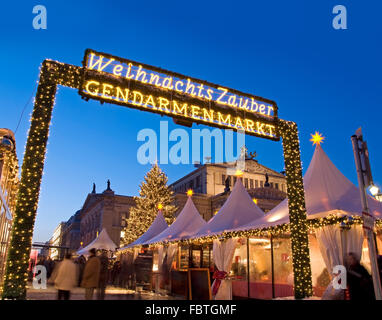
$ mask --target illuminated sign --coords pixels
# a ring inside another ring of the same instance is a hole
[[[275,102],[228,88],[219,86],[211,83],[148,65],[98,52],[88,49],[85,53],[85,57],[83,63],[84,71],[79,93],[84,97],[135,108],[143,110],[167,115],[177,119],[178,123],[189,125],[194,122],[222,128],[229,128],[237,130],[244,130],[247,134],[265,137],[274,140],[279,140],[277,132],[277,106]]]

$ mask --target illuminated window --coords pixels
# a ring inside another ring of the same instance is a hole
[[[125,227],[127,226],[127,222],[128,214],[126,212],[122,212],[124,213],[121,213],[121,227]]]
[[[253,189],[254,187],[254,183],[253,179],[250,179],[250,188]]]
[[[222,174],[222,185],[225,185],[226,175]]]
[[[258,188],[259,185],[258,180],[255,180],[255,188]]]
[[[245,183],[245,188],[249,189],[248,188],[248,178],[245,178],[244,181],[245,182],[244,185]]]
[[[263,181],[260,181],[260,186],[262,189],[263,185]]]

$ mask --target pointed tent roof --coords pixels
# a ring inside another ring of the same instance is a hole
[[[326,154],[320,145],[317,145],[309,167],[304,177],[304,183],[306,207],[309,220],[310,219],[325,217],[330,214],[343,215],[362,215],[362,210],[359,189],[339,171]],[[240,229],[245,230],[260,228],[287,223],[289,223],[288,199],[285,199],[265,216],[262,218],[252,222]],[[382,218],[382,204],[369,195],[368,201],[370,212],[377,218]]]
[[[139,245],[140,245],[148,241],[162,232],[169,227],[166,222],[164,217],[161,211],[160,210],[155,219],[149,228],[143,235],[133,242],[122,248],[117,251],[119,251]]]
[[[184,207],[174,222],[165,230],[155,237],[145,243],[145,244],[149,244],[168,241],[179,240],[186,237],[200,229],[206,222],[200,215],[191,198],[192,197],[188,197],[187,201]]]
[[[227,230],[243,226],[251,221],[264,217],[264,212],[255,204],[243,185],[241,179],[237,179],[234,187],[229,197],[216,215],[204,226],[189,238],[196,238],[221,233]]]
[[[86,254],[90,251],[89,250],[93,248],[106,250],[115,251],[118,246],[111,240],[105,228],[104,228],[95,240],[94,240],[88,245],[84,248],[77,251],[78,255]]]

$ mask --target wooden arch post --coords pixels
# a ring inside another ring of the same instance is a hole
[[[307,297],[312,296],[313,292],[312,287],[312,279],[309,248],[307,217],[305,203],[305,197],[302,170],[300,155],[300,149],[297,126],[296,123],[282,120],[279,120],[279,131],[282,139],[287,186],[288,204],[290,225],[291,241],[293,260],[294,282],[294,291],[296,299],[301,299]]]

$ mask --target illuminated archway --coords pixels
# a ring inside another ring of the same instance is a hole
[[[86,99],[95,99],[104,102],[121,105],[170,116],[177,122],[188,126],[194,122],[221,128],[243,129],[247,134],[278,141],[282,137],[288,198],[295,290],[295,298],[303,298],[312,295],[312,287],[305,203],[297,124],[277,118],[277,106],[273,101],[253,96],[231,89],[224,88],[207,82],[143,64],[105,54],[98,53],[87,49],[82,67],[62,63],[46,59],[42,65],[22,167],[22,172],[12,231],[12,237],[7,260],[3,291],[3,298],[26,299],[27,272],[44,163],[49,130],[57,85],[78,89],[80,94]],[[184,87],[194,85],[199,91],[192,94],[181,90],[180,78]],[[128,73],[122,75],[122,71],[136,66],[136,74],[135,78]],[[250,108],[245,102],[248,97],[254,107]],[[154,80],[142,77],[150,72]],[[107,66],[112,66],[112,72],[107,72]],[[112,61],[105,67],[102,59],[107,62]],[[157,80],[156,75],[163,80],[161,84]],[[227,99],[222,102],[222,92]],[[203,85],[205,96],[201,93]]]

